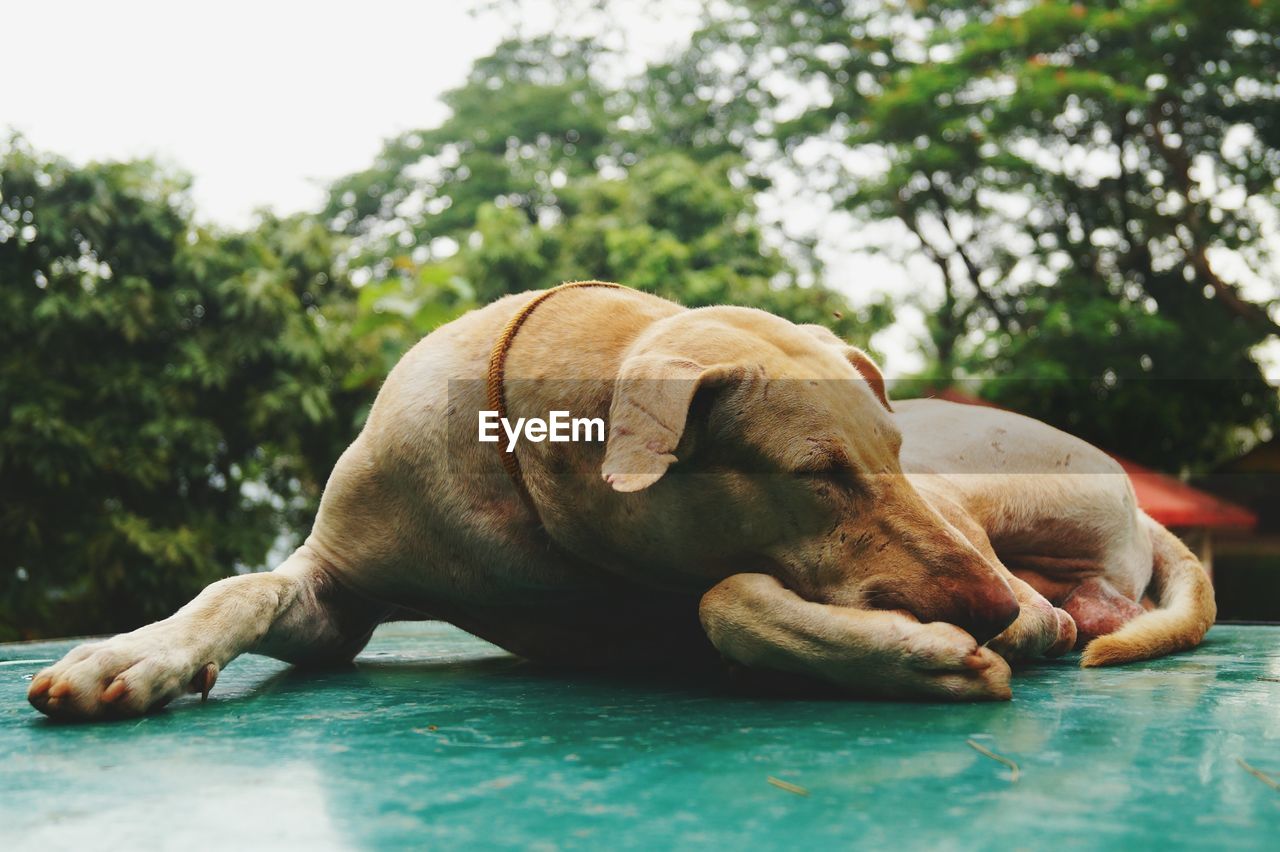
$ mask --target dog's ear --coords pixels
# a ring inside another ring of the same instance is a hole
[[[728,365],[706,366],[684,358],[651,354],[639,354],[626,359],[615,385],[610,410],[610,428],[601,475],[615,491],[627,493],[642,490],[657,482],[677,459],[673,454],[683,435],[693,398],[699,390],[722,385],[745,373],[744,368]]]
[[[840,348],[848,361],[858,372],[881,404],[889,411],[893,411],[887,395],[886,384],[884,377],[877,365],[864,351],[845,342],[824,326],[813,324],[806,324],[801,327],[822,341]]]
[[[883,374],[871,358],[862,350],[846,344],[845,349],[845,356],[852,366],[858,371],[881,404],[889,411],[893,410],[887,395],[886,384]]]

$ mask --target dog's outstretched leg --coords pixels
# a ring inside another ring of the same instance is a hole
[[[257,652],[295,663],[349,660],[361,649],[385,609],[356,598],[336,585],[318,555],[305,544],[274,571],[236,576],[210,584],[200,595],[169,618],[126,634],[79,646],[34,678],[27,695],[32,705],[45,714],[63,720],[134,716],[158,708],[187,691],[207,695],[222,668],[243,652]]]
[[[974,638],[956,626],[939,622],[922,624],[905,613],[857,609],[820,604],[803,599],[773,577],[765,574],[736,574],[706,592],[699,609],[705,631],[720,653],[741,664],[806,675],[834,683],[854,694],[864,696],[964,700],[1009,700],[1010,666],[996,653],[978,645]]]

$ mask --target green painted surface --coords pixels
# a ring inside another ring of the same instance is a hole
[[[253,848],[290,843],[315,849],[485,846],[535,848],[818,848],[859,846],[952,849],[1218,847],[1280,849],[1280,793],[1241,769],[1237,757],[1280,778],[1280,627],[1219,626],[1196,653],[1120,669],[1081,671],[1070,657],[1018,672],[1012,703],[962,706],[764,698],[737,691],[724,681],[584,677],[541,672],[442,625],[395,625],[382,629],[354,669],[304,676],[264,658],[244,657],[224,672],[207,706],[188,698],[145,720],[77,726],[49,725],[23,698],[29,677],[73,642],[0,646],[0,848]],[[968,737],[1018,762],[1022,777],[965,745]],[[808,788],[808,798],[768,784],[771,775]]]

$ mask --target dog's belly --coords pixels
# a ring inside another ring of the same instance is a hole
[[[589,563],[556,545],[512,489],[504,471],[458,472],[443,464],[381,466],[374,452],[358,440],[339,463],[308,543],[322,556],[335,579],[364,597],[454,623],[504,647],[525,654],[514,645],[521,634],[556,636],[563,625],[574,621],[565,609],[609,613],[600,625],[630,623],[672,594],[651,590],[603,566]],[[583,635],[593,617],[578,618]],[[685,608],[696,615],[697,597]]]

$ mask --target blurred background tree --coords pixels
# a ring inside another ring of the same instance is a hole
[[[477,62],[464,85],[444,96],[452,115],[436,128],[412,131],[388,141],[372,167],[334,182],[324,214],[334,229],[352,238],[349,267],[371,295],[369,307],[399,333],[398,345],[387,348],[388,368],[404,347],[442,319],[506,294],[584,278],[615,280],[695,306],[718,303],[751,304],[802,322],[824,322],[862,345],[890,320],[886,303],[876,300],[855,311],[843,296],[820,284],[807,287],[797,266],[764,239],[754,200],[759,184],[742,152],[734,147],[688,145],[667,126],[647,121],[664,76],[647,74],[637,92],[631,79],[610,85],[597,76],[603,50],[594,41],[545,37],[502,43],[492,55]]]
[[[1278,402],[1256,359],[1257,347],[1278,338],[1280,216],[1280,4],[1258,0],[1125,0],[1121,2],[859,2],[739,1],[716,5],[685,55],[670,67],[684,92],[675,115],[712,114],[710,147],[736,138],[739,147],[768,142],[817,193],[868,223],[894,221],[901,226],[883,248],[910,246],[934,265],[939,286],[913,295],[926,305],[931,383],[981,377],[983,395],[1159,467],[1206,464],[1275,429]]]
[[[585,278],[613,279],[693,305],[737,302],[828,327],[864,347],[905,308],[925,311],[923,383],[982,382],[981,394],[1157,467],[1200,469],[1275,430],[1278,398],[1259,367],[1260,346],[1277,346],[1280,225],[1280,46],[1275,2],[1146,0],[1105,3],[891,0],[887,3],[736,0],[713,4],[686,48],[638,70],[627,64],[612,0],[561,0],[565,34],[512,38],[475,63],[464,83],[446,96],[447,119],[388,140],[368,168],[333,181],[317,214],[282,218],[264,211],[252,228],[230,232],[196,225],[184,177],[147,161],[74,165],[13,140],[0,151],[0,632],[2,639],[125,629],[172,611],[212,578],[260,566],[306,531],[328,469],[358,429],[382,379],[407,348],[439,324],[504,294]],[[875,247],[913,272],[899,293],[867,277],[837,283],[815,249],[819,236],[791,227],[787,193],[853,219]],[[683,0],[651,0],[655,15]],[[522,0],[497,0],[518,13]]]
[[[350,438],[352,418],[363,396],[333,389],[352,364],[345,333],[354,292],[345,275],[334,269],[335,243],[325,228],[308,218],[281,220],[267,215],[252,234],[220,234],[192,226],[184,179],[144,162],[73,165],[38,153],[16,138],[0,154],[0,533],[0,639],[122,630],[165,615],[206,584],[240,566],[257,566],[283,529],[303,529],[332,463]]]

